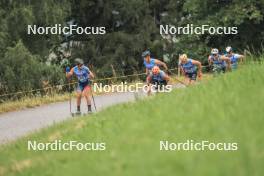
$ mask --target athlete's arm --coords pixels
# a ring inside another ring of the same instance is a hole
[[[192,63],[198,67],[198,76],[201,77],[202,75],[202,66],[201,62],[200,62],[196,60],[192,60]]]
[[[72,76],[74,72],[74,68],[71,68],[70,72],[66,72],[66,78],[68,79]]]
[[[161,74],[162,79],[166,80],[167,82],[171,79],[170,78],[166,73],[162,71],[160,74]]]
[[[210,54],[208,57],[208,63],[210,67],[212,64],[212,60]]]
[[[219,58],[222,60],[228,62],[232,61],[231,60],[230,58],[223,55]]]
[[[89,72],[89,77],[93,79],[94,78],[94,74],[90,71]]]
[[[147,85],[149,85],[152,79],[152,75],[148,75],[146,81],[147,79]]]
[[[84,67],[88,74],[89,74],[89,78],[94,78],[94,75],[86,65],[85,67]]]
[[[184,69],[182,65],[180,65],[180,71],[182,75],[185,75],[185,73]]]
[[[169,70],[168,69],[167,65],[163,62],[157,59],[155,59],[155,64],[163,66],[165,69],[165,70]]]
[[[164,78],[168,83],[170,79],[170,78],[166,73],[164,76]]]

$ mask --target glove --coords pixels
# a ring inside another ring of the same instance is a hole
[[[70,71],[70,67],[68,65],[66,68],[66,73],[69,73]]]

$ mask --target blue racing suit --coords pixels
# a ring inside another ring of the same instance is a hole
[[[77,92],[78,91],[82,91],[81,92],[88,87],[89,87],[90,81],[89,75],[90,73],[89,68],[85,66],[82,66],[79,70],[78,66],[76,66],[73,68],[73,72],[76,76],[78,80]]]
[[[156,64],[155,63],[155,59],[151,58],[149,63],[147,63],[144,59],[144,63],[145,67],[149,70],[149,73]]]
[[[183,69],[186,77],[187,77],[192,80],[196,80],[197,76],[197,69],[196,64],[195,66],[192,62],[192,59],[188,59],[186,63],[184,64],[181,63],[180,65]]]

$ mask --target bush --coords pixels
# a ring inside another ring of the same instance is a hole
[[[54,65],[49,66],[44,63],[40,62],[38,57],[31,54],[25,47],[20,40],[14,47],[9,47],[3,58],[0,62],[1,68],[0,73],[1,77],[0,80],[3,86],[1,87],[0,94],[6,93],[10,93],[20,91],[29,91],[35,89],[39,89],[43,88],[43,81],[47,81],[50,84],[58,84],[64,82],[64,77],[61,68]]]

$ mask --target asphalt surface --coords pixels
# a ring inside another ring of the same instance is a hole
[[[78,118],[76,117],[72,117],[70,112],[70,108],[69,101],[54,103],[33,108],[26,109],[18,111],[11,112],[0,114],[0,145],[16,139],[23,136],[40,129],[71,118]],[[123,103],[135,100],[137,98],[147,96],[143,92],[137,93],[132,93],[126,92],[128,93],[116,93],[100,95],[94,97],[96,102],[97,110],[98,111],[115,104]],[[81,108],[82,113],[86,113],[87,111],[86,103],[84,99],[82,99],[82,103]],[[76,112],[76,100],[72,98],[72,112]],[[175,85],[174,88],[178,88],[183,87],[180,85]]]

